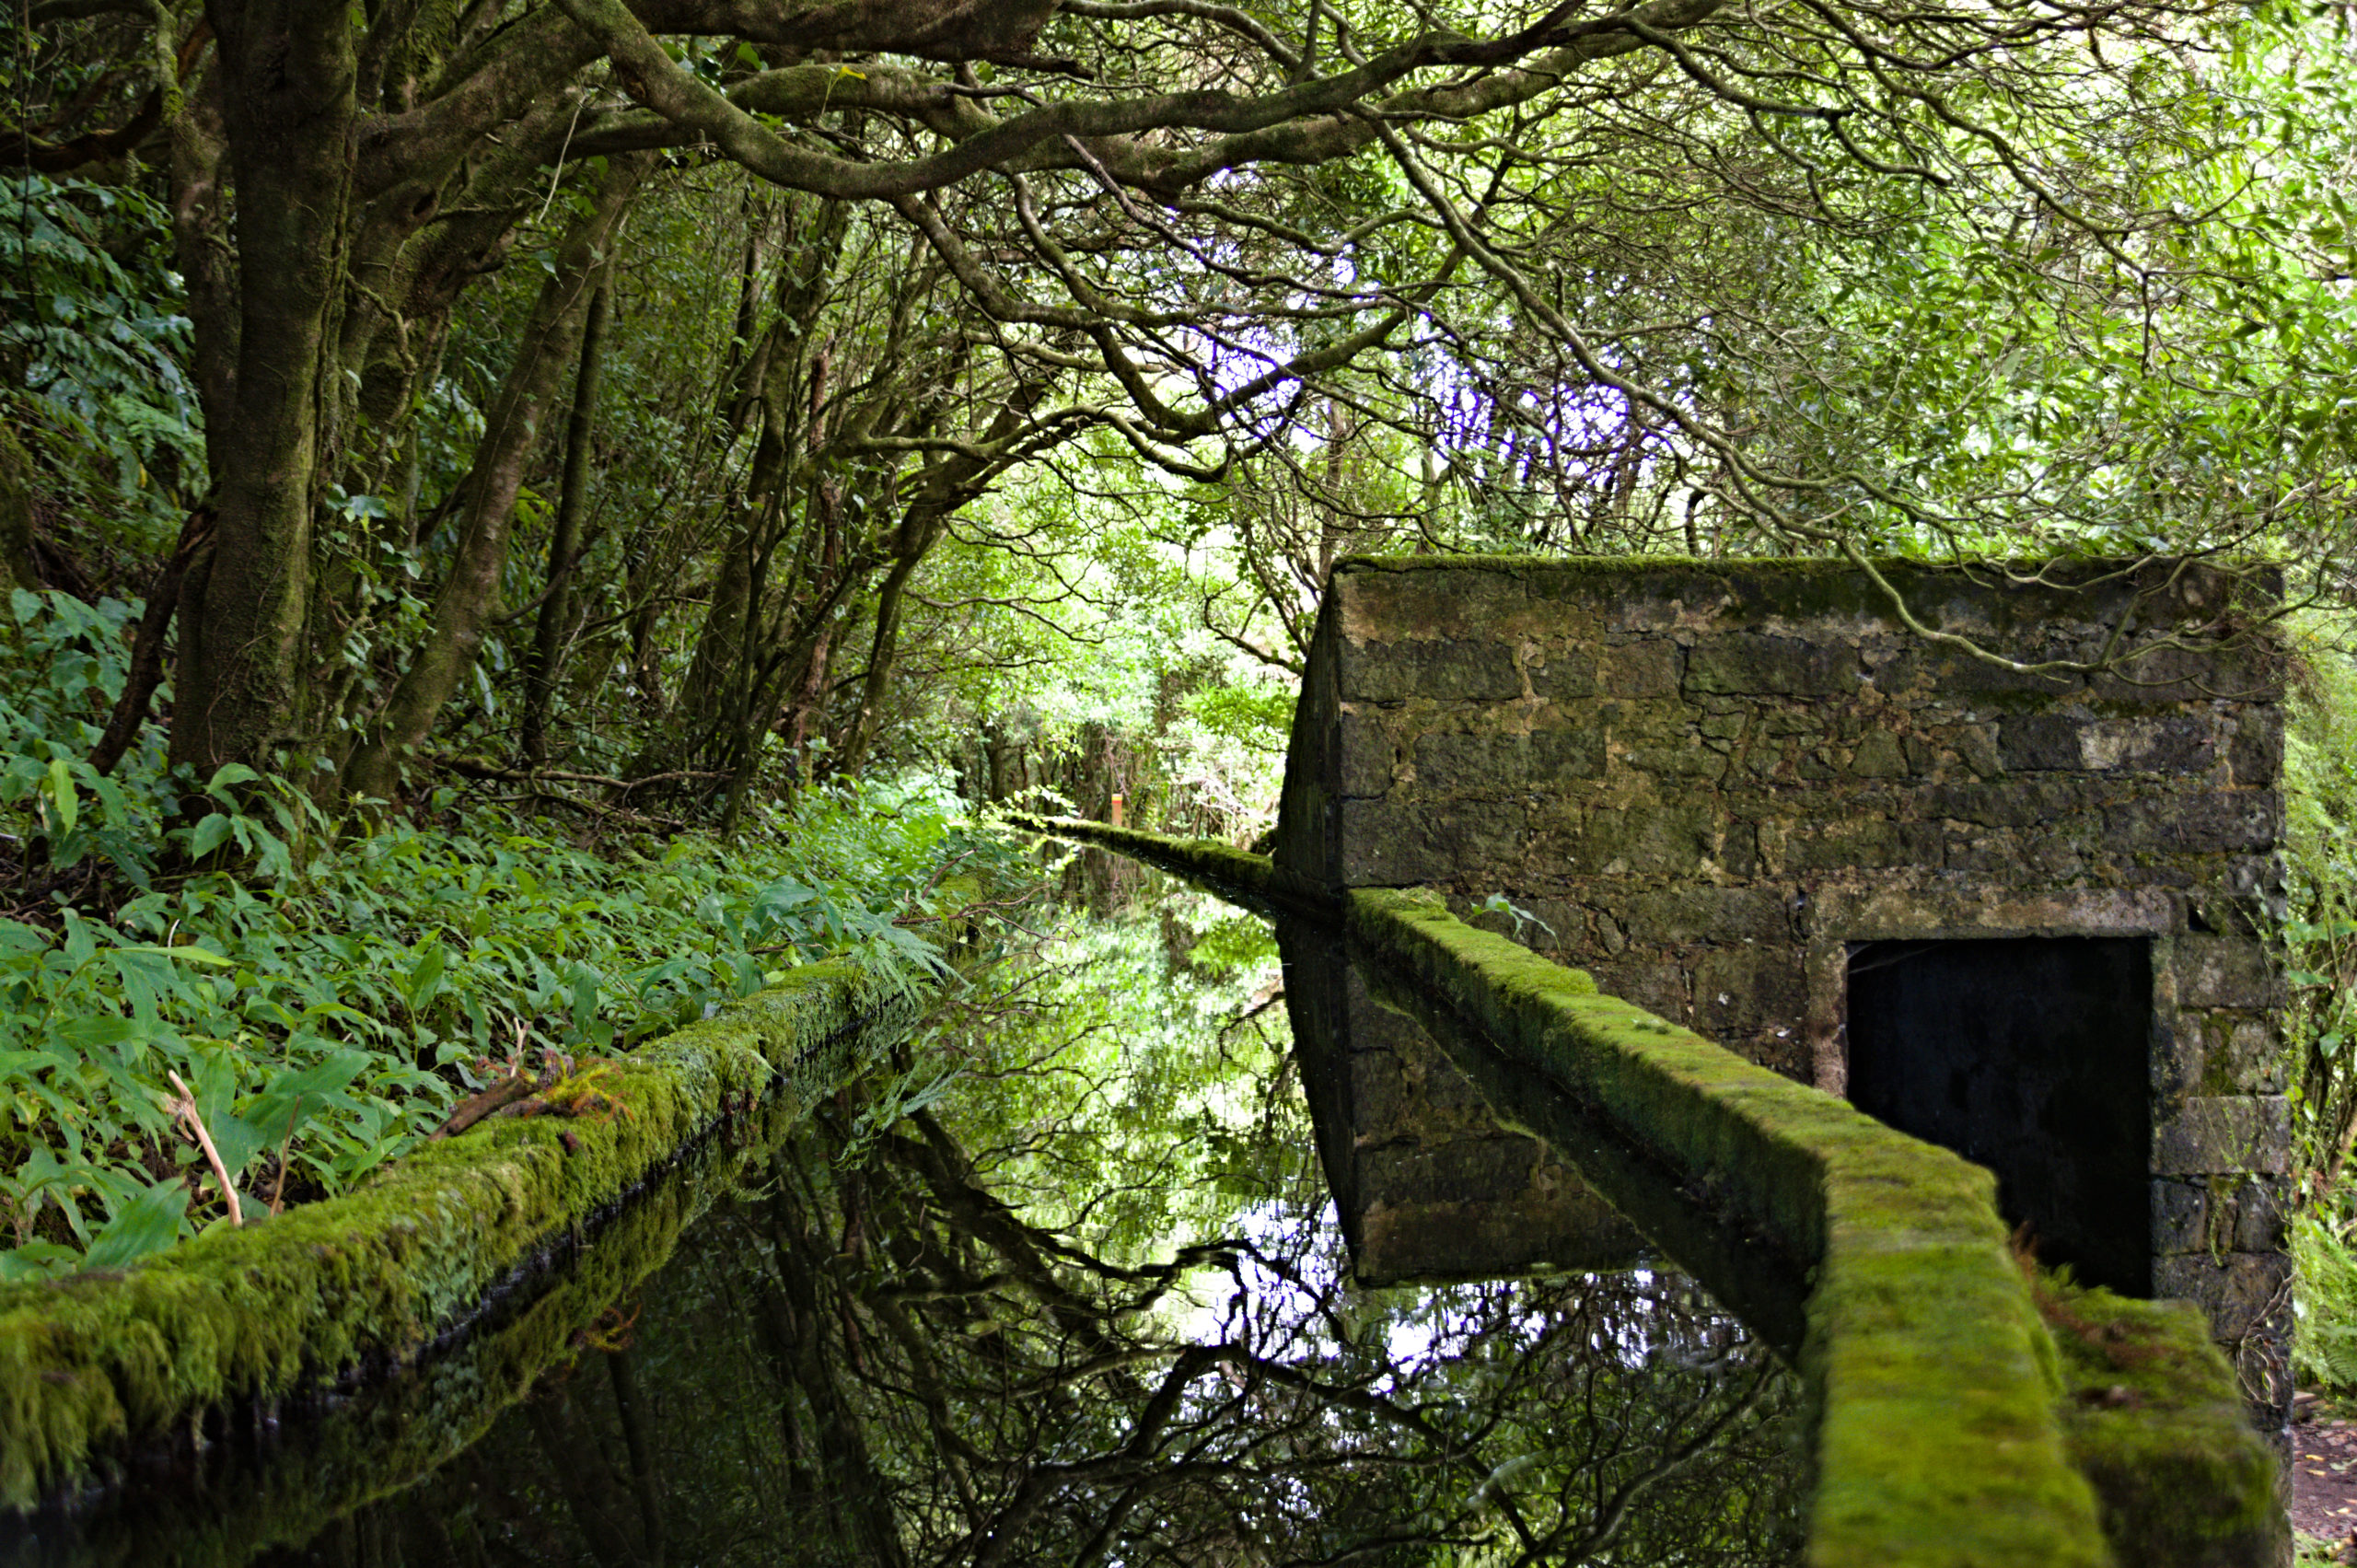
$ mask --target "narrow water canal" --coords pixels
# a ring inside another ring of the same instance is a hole
[[[1115,926],[1072,925],[777,1144],[721,1166],[668,1262],[590,1312],[515,1401],[483,1371],[479,1439],[425,1468],[412,1420],[457,1421],[447,1399],[290,1417],[240,1458],[180,1458],[18,1539],[14,1560],[29,1564],[226,1562],[405,1568],[425,1565],[1467,1563],[1783,1564],[1798,1559],[1802,1493],[1796,1383],[1775,1354],[1664,1256],[1630,1269],[1373,1290],[1356,1287],[1318,1163],[1266,927],[1178,892]],[[347,1473],[317,1484],[351,1501],[307,1517],[270,1481],[333,1447],[344,1470],[383,1456],[375,1486]],[[591,1237],[572,1269],[594,1269],[601,1243]]]

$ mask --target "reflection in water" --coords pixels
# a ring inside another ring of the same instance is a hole
[[[911,1047],[900,1073],[843,1093],[702,1219],[667,1268],[579,1340],[581,1353],[436,1474],[264,1561],[392,1568],[434,1564],[899,1564],[1791,1563],[1800,1553],[1795,1383],[1759,1342],[1683,1276],[1655,1270],[1369,1292],[1352,1285],[1290,1070],[1268,944],[1179,943],[1142,923],[1066,943],[1060,963],[1016,977]],[[909,1068],[946,1059],[965,1074],[946,1086]]]
[[[1464,1548],[1500,1561],[1755,1563],[1794,1554],[1788,1380],[1766,1354],[1685,1282],[1663,1274],[1576,1277],[1360,1296],[1336,1284],[1331,1245],[1314,1214],[1258,1212],[1245,1238],[1193,1249],[1181,1267],[1120,1268],[1032,1225],[992,1199],[948,1131],[921,1115],[919,1127],[880,1138],[864,1168],[836,1171],[840,1136],[813,1132],[779,1159],[769,1191],[708,1218],[691,1248],[648,1292],[631,1348],[584,1356],[457,1466],[306,1553],[313,1561],[564,1564],[1428,1562]]]

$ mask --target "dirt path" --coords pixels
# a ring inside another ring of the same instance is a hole
[[[2300,1534],[2345,1547],[2357,1543],[2357,1423],[2345,1419],[2318,1419],[2302,1422],[2293,1427],[2293,1479],[2291,1516],[2293,1527]],[[2357,1562],[2357,1551],[2344,1551],[2340,1555],[2343,1562]]]

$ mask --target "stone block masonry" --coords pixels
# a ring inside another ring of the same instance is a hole
[[[1498,894],[1527,913],[1521,941],[1592,974],[1603,989],[1796,1079],[1841,1096],[1883,1083],[1875,1113],[1993,1166],[2014,1218],[2029,1220],[2049,1256],[2076,1260],[2073,1223],[2141,1231],[2126,1252],[2088,1249],[2118,1287],[2200,1302],[2262,1411],[2287,1408],[2288,1265],[2281,1232],[2289,1134],[2277,1045],[2283,996],[2253,918],[2280,886],[2281,659],[2264,636],[2215,637],[2277,590],[2270,575],[2177,563],[2049,568],[2037,579],[1893,563],[1883,569],[1921,621],[2022,666],[2130,655],[2097,675],[2012,668],[1910,633],[1867,575],[1842,562],[1346,561],[1329,582],[1296,720],[1277,859],[1307,889],[1425,886],[1469,914]],[[2034,971],[2058,988],[2054,1016],[2142,1012],[2141,1075],[2107,1065],[2119,1051],[2038,1030],[2043,1004],[2011,982]],[[1872,1038],[1852,1038],[1850,997],[1869,966],[1914,963],[1914,997],[1878,1008]],[[2087,1168],[2007,1169],[2044,1148]],[[2091,1119],[2106,1126],[2103,1149],[2072,1149]],[[1973,1022],[1947,1039],[1943,1016]]]
[[[1498,1277],[1554,1270],[1618,1270],[1637,1266],[1651,1251],[1642,1235],[1538,1137],[1505,1133],[1481,1095],[1444,1058],[1419,1023],[1371,998],[1363,976],[1331,944],[1281,923],[1287,1005],[1319,1154],[1358,1283],[1372,1285]]]

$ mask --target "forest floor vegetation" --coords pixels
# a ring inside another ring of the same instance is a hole
[[[1016,888],[1037,872],[930,783],[811,788],[726,841],[695,832],[576,840],[570,828],[446,786],[411,812],[330,816],[291,783],[227,768],[208,781],[173,781],[154,735],[107,775],[86,759],[123,679],[130,605],[17,591],[0,632],[0,1281],[122,1265],[231,1218],[224,1175],[247,1214],[336,1194],[428,1136],[470,1096],[620,1052],[758,989],[797,962],[853,954],[913,981],[946,969],[940,934],[991,888]],[[180,810],[183,786],[209,808]]]

